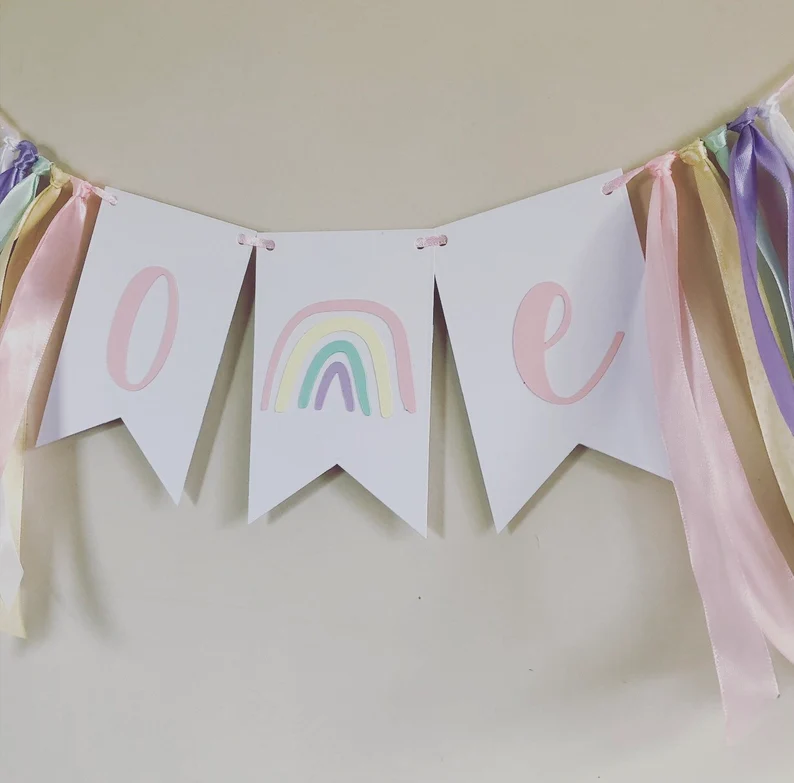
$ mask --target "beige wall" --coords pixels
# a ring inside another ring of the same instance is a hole
[[[250,528],[245,522],[251,345],[249,277],[183,502],[175,509],[125,430],[116,424],[35,452],[29,458],[26,548],[29,642],[0,639],[0,779],[5,783],[307,783],[437,783],[790,781],[794,775],[794,679],[789,665],[779,665],[783,695],[762,727],[737,748],[725,748],[714,668],[672,489],[658,479],[594,453],[575,453],[501,537],[492,528],[443,320],[438,318],[433,391],[431,534],[423,541],[343,474],[326,477]],[[0,104],[21,128],[72,170],[101,182],[265,230],[430,227],[620,165],[633,165],[729,118],[787,74],[794,60],[794,8],[790,2],[719,0],[529,2],[458,0],[267,0],[3,0],[0,15]],[[715,369],[758,487],[769,480],[751,428],[731,363]],[[720,302],[708,297],[709,254],[692,254],[699,317],[712,330],[712,356],[733,356]],[[772,492],[773,523],[791,531]]]

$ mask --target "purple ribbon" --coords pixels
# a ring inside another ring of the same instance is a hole
[[[740,117],[727,125],[728,129],[739,134],[738,139],[731,152],[730,163],[730,187],[738,232],[743,278],[750,317],[761,360],[779,408],[790,429],[794,434],[794,384],[790,370],[780,349],[763,305],[758,284],[756,229],[759,204],[758,189],[758,166],[767,171],[782,189],[786,203],[787,227],[787,269],[790,300],[794,283],[791,266],[794,262],[794,198],[790,176],[784,159],[778,150],[753,124],[760,110],[753,106],[745,110]]]
[[[14,186],[15,186],[30,173],[31,168],[38,158],[38,151],[36,146],[31,141],[23,140],[18,143],[17,148],[18,153],[10,168],[0,174],[0,203],[5,198]]]

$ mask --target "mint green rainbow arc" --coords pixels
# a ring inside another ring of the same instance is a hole
[[[338,353],[344,353],[348,358],[352,372],[355,387],[361,410],[364,415],[369,416],[371,411],[367,390],[365,370],[357,348],[349,340],[336,340],[327,344],[315,355],[308,368],[301,387],[298,400],[298,408],[303,409],[308,407],[314,385],[323,366],[330,357]]]

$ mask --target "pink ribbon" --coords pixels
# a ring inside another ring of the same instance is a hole
[[[30,396],[34,382],[51,335],[80,264],[87,213],[87,200],[96,190],[90,184],[72,177],[73,194],[51,222],[30,260],[21,278],[0,331],[0,476],[3,473]]]
[[[668,153],[604,186],[605,194],[614,190],[645,169],[655,177],[649,207],[646,246],[646,320],[656,395],[663,435],[686,534],[692,567],[704,607],[729,734],[741,733],[753,722],[763,705],[779,693],[765,637],[794,662],[794,577],[758,509],[715,394],[679,276],[677,198],[671,169],[677,153]]]

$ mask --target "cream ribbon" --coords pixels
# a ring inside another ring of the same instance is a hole
[[[792,76],[776,91],[759,106],[761,115],[765,120],[769,137],[781,153],[790,169],[794,172],[794,131],[780,109],[780,102],[783,96],[794,87],[794,76]]]
[[[17,145],[21,138],[21,134],[5,116],[0,111],[0,173],[7,170],[11,165],[16,156],[17,150]]]
[[[0,631],[24,638],[25,634],[19,591],[23,575],[21,560],[21,542],[24,481],[24,455],[27,431],[27,415],[19,429],[0,482]],[[53,165],[50,171],[50,183],[28,206],[9,239],[0,251],[0,326],[4,320],[17,286],[37,244],[37,228],[53,211],[65,185],[69,182],[69,176]]]

